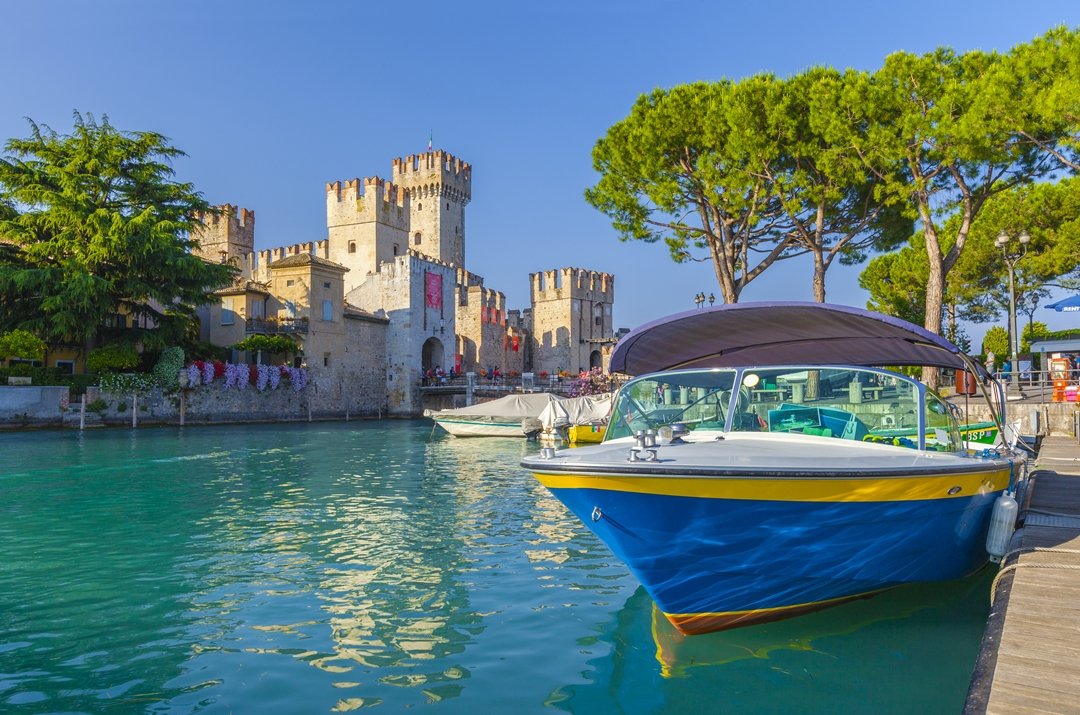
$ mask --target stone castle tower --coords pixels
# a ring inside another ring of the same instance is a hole
[[[423,254],[457,267],[465,267],[465,206],[471,201],[471,165],[442,150],[394,159],[392,163],[392,181],[405,191],[409,199],[410,225],[409,248]]]
[[[367,275],[378,272],[380,265],[393,261],[394,257],[405,254],[408,248],[408,237],[410,226],[410,200],[407,192],[392,183],[376,177],[326,184],[326,210],[329,251],[327,258],[349,269],[346,292],[363,282]]]
[[[193,253],[211,262],[230,262],[242,269],[247,263],[249,257],[254,251],[254,232],[255,218],[254,211],[224,203],[213,212],[204,213],[200,212],[194,217],[202,224],[192,230],[192,238],[199,242],[199,248]]]
[[[532,310],[530,327],[534,370],[552,373],[557,370],[576,371],[593,367],[607,368],[609,354],[614,341],[614,333],[612,312],[614,301],[614,275],[575,268],[562,268],[530,274],[530,289]]]

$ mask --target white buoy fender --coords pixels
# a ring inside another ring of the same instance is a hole
[[[1006,552],[1012,537],[1018,513],[1018,505],[1016,499],[1007,494],[1003,494],[995,501],[990,520],[990,524],[986,542],[986,549],[990,556],[990,560],[996,563],[1001,561]]]

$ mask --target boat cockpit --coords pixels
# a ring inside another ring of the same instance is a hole
[[[931,451],[962,451],[964,446],[955,408],[923,384],[904,374],[883,369],[844,366],[772,366],[760,368],[722,368],[675,370],[643,375],[624,384],[616,397],[605,442],[680,423],[691,431],[791,433],[823,438],[872,442]]]

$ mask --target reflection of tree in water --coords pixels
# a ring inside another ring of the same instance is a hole
[[[988,589],[994,573],[987,569],[969,578],[945,583],[911,585],[787,620],[696,636],[681,636],[660,612],[642,587],[635,590],[600,638],[613,646],[607,656],[589,661],[594,668],[590,685],[569,685],[552,692],[548,704],[573,713],[618,712],[824,712],[955,712],[961,709],[988,611]]]

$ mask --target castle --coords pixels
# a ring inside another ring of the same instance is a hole
[[[530,308],[509,310],[503,293],[486,287],[482,277],[465,269],[465,209],[471,199],[472,165],[442,150],[393,159],[391,180],[375,177],[326,183],[327,237],[323,240],[255,251],[255,211],[227,204],[202,217],[193,236],[199,242],[198,254],[206,260],[231,262],[240,269],[236,284],[217,292],[221,301],[201,311],[203,339],[227,347],[252,334],[289,334],[298,341],[298,360],[307,363],[325,409],[410,415],[421,412],[421,375],[434,368],[479,373],[496,366],[504,376],[525,372],[552,373],[606,366],[613,340],[614,276],[571,267],[530,274]]]

